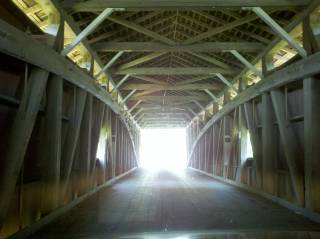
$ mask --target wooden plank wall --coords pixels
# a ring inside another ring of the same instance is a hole
[[[255,97],[246,102],[237,105],[233,109],[216,120],[205,132],[201,132],[202,125],[196,119],[187,127],[189,166],[196,169],[240,186],[244,185],[258,192],[265,193],[286,201],[303,209],[308,213],[320,213],[320,180],[319,176],[320,162],[319,157],[320,153],[318,143],[320,139],[320,79],[317,74],[306,78],[300,78],[288,84],[257,93]],[[319,40],[312,27],[311,21],[307,15],[303,25],[303,37],[304,47],[310,56],[319,52]],[[247,153],[247,145],[249,141],[249,135],[253,152],[252,158]],[[266,71],[267,67],[263,65],[264,77],[278,70]],[[210,167],[203,168],[203,163]]]
[[[0,145],[2,156],[0,162],[1,207],[0,238],[4,238],[28,226],[57,209],[68,204],[79,197],[86,194],[97,187],[137,166],[136,155],[139,145],[139,132],[132,123],[129,128],[131,135],[134,140],[134,149],[129,134],[128,128],[124,123],[123,119],[104,103],[94,96],[87,92],[51,73],[7,55],[0,53]]]

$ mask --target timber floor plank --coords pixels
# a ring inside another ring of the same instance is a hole
[[[190,170],[187,170],[184,174],[176,175],[168,171],[149,172],[139,169],[125,177],[112,186],[102,190],[73,209],[68,213],[42,229],[30,237],[47,239],[52,238],[110,238],[107,236],[130,233],[193,231],[235,231],[240,230],[257,231],[294,231],[319,230],[319,225],[299,215],[268,200],[258,196],[241,190]]]

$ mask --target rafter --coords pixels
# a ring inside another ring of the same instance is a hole
[[[108,19],[119,24],[136,31],[148,36],[159,41],[169,44],[174,44],[175,42],[163,36],[162,36],[155,32],[148,30],[148,29],[136,24],[126,20],[119,17],[109,16]]]
[[[233,21],[234,22],[227,23],[219,27],[214,28],[210,29],[205,32],[200,34],[185,41],[184,44],[191,44],[211,37],[212,36],[217,34],[231,29],[236,27],[247,23],[255,20],[259,17],[255,15],[250,15],[241,19]]]
[[[144,63],[148,61],[150,61],[161,56],[165,54],[165,52],[154,52],[138,58],[125,63],[119,66],[118,69],[121,70],[129,68]]]
[[[134,75],[131,77],[135,78],[145,81],[152,83],[163,85],[169,84],[167,82],[155,79],[150,77],[137,75]]]
[[[226,69],[230,69],[230,66],[219,60],[213,57],[208,56],[204,54],[198,53],[190,52],[190,54],[199,58],[210,63],[215,65]]]

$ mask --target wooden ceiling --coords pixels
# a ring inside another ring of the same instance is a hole
[[[105,8],[117,8],[114,12],[88,36],[88,41],[105,65],[118,54],[117,58],[108,70],[111,76],[129,109],[135,106],[131,112],[141,126],[179,126],[184,125],[211,103],[215,102],[221,105],[226,100],[224,92],[231,92],[231,97],[236,95],[239,87],[238,82],[233,80],[247,67],[230,51],[235,51],[249,62],[253,61],[268,45],[276,36],[273,30],[267,25],[251,10],[243,7],[260,6],[282,27],[287,26],[308,2],[304,0],[250,1],[221,0],[211,1],[207,0],[179,1],[152,0],[146,1],[120,0],[90,0],[86,1],[67,0],[59,2],[82,30],[92,22]],[[289,52],[293,50],[287,46],[283,50]],[[252,72],[252,77],[257,78],[256,74]]]

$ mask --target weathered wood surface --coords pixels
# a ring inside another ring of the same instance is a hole
[[[117,233],[166,232],[178,231],[221,230],[275,230],[310,230],[319,226],[286,209],[258,196],[240,190],[192,171],[186,173],[185,177],[181,177],[167,171],[161,171],[153,174],[138,170],[111,187],[101,191],[58,220],[32,236],[31,238],[69,238],[73,237],[94,238],[105,238]]]

